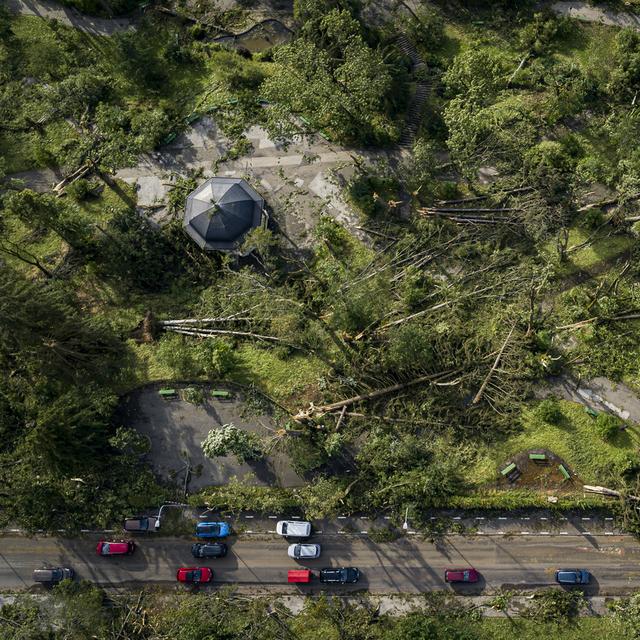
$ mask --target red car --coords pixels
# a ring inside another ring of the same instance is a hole
[[[117,541],[108,541],[100,540],[96,547],[96,553],[100,556],[112,556],[129,555],[133,553],[135,549],[135,542],[123,540]]]
[[[189,568],[180,568],[177,573],[177,581],[184,583],[190,583],[195,584],[212,582],[213,572],[209,567],[191,567]]]
[[[460,569],[449,569],[445,570],[445,581],[449,583],[474,583],[479,581],[479,573],[473,568],[462,568]]]

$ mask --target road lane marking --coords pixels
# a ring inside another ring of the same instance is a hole
[[[461,520],[461,517],[459,516],[455,516],[457,517],[453,517],[453,520]]]
[[[540,517],[540,520],[547,520],[547,517]]]
[[[583,534],[583,535],[587,536],[585,535],[591,535],[591,532],[587,531],[584,531]]]
[[[584,521],[588,521],[592,519],[589,517],[582,517],[581,519]]]
[[[368,534],[368,531],[362,531],[359,533],[364,534]]]
[[[522,530],[521,535],[529,535],[530,533],[531,532],[523,531]]]
[[[550,535],[550,532],[546,531],[542,531],[544,532],[540,532],[540,535]]]
[[[271,519],[277,519],[278,516],[273,515],[269,515],[268,518]]]
[[[560,535],[569,535],[569,533],[565,531],[561,532],[560,531]]]
[[[506,520],[509,518],[505,517],[498,517],[498,520]]]
[[[338,519],[345,519],[348,517],[346,516],[338,516]]]
[[[614,535],[614,533],[612,532],[605,532],[605,535]]]
[[[252,515],[245,515],[245,518],[248,519],[252,519],[255,517]]]
[[[482,517],[477,517],[474,519],[479,520],[483,520],[486,518]]]

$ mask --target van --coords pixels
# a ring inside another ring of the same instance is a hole
[[[65,579],[73,579],[74,575],[73,569],[64,567],[60,567],[56,568],[46,568],[34,570],[32,577],[34,582],[49,584],[56,584]]]

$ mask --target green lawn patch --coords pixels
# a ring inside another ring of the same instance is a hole
[[[525,409],[521,417],[522,431],[505,441],[490,448],[485,456],[472,470],[473,481],[478,485],[495,480],[498,475],[498,467],[509,461],[511,457],[521,452],[539,449],[548,449],[563,459],[580,480],[590,484],[605,484],[620,477],[638,457],[635,452],[640,444],[640,428],[633,426],[619,432],[609,441],[604,441],[597,431],[595,419],[587,414],[582,405],[566,401],[558,401],[563,417],[557,426],[543,421],[532,408]]]

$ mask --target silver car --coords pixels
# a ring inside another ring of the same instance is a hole
[[[287,537],[300,538],[308,538],[311,534],[311,523],[307,521],[295,520],[290,521],[279,521],[276,526],[276,532],[280,535]]]
[[[288,557],[295,559],[314,559],[319,557],[321,552],[321,548],[320,544],[300,544],[291,544],[288,548]]]

